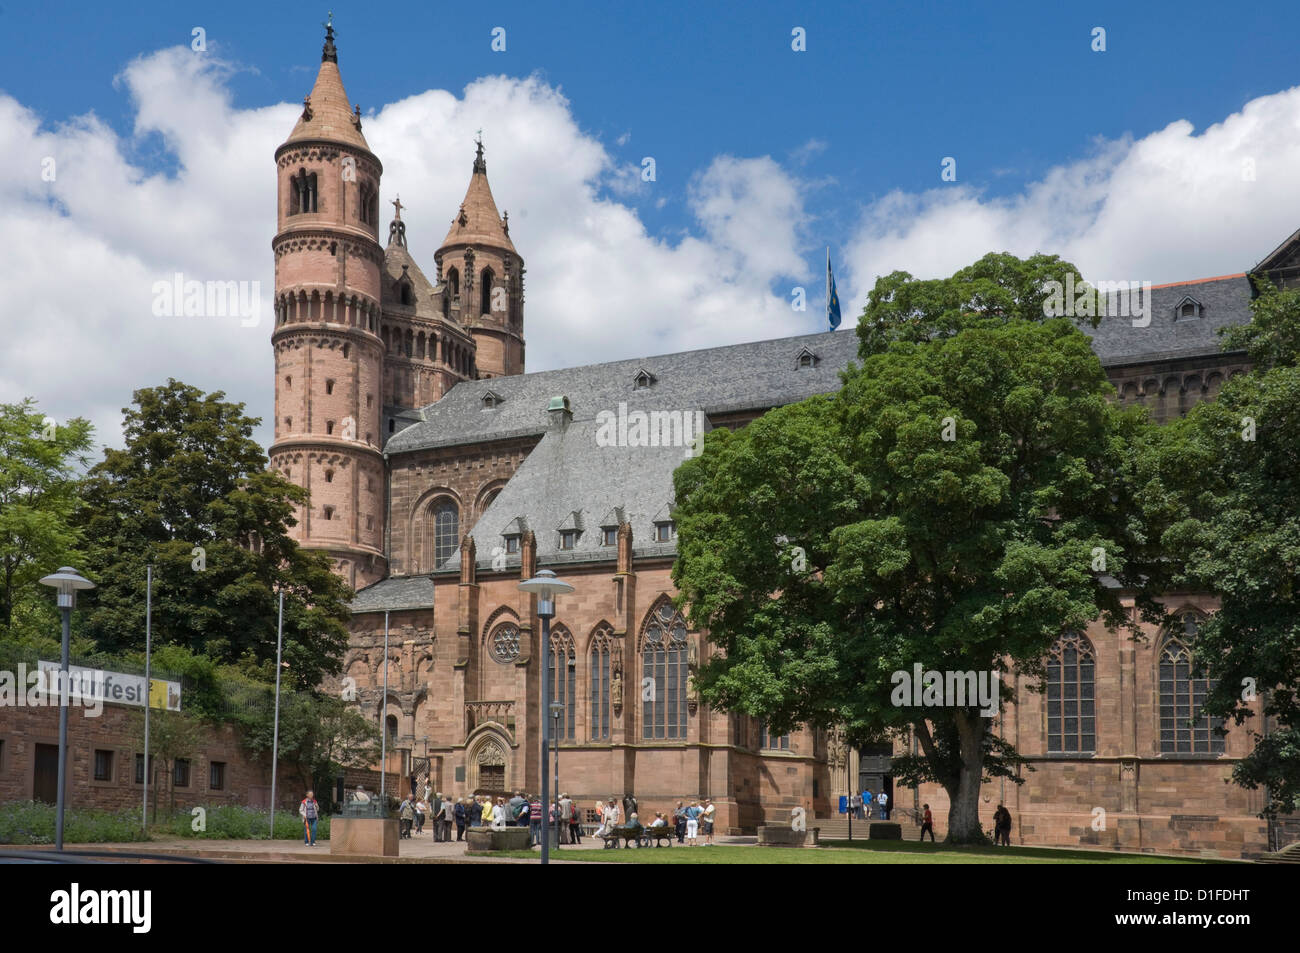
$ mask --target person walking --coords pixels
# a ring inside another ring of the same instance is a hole
[[[561,793],[559,803],[560,834],[564,843],[573,844],[572,833],[574,813],[574,804],[567,794]]]
[[[539,797],[529,798],[528,809],[528,814],[530,834],[530,844],[538,847],[541,843],[542,806]]]
[[[920,840],[923,841],[928,830],[933,844],[936,841],[933,829],[933,820],[932,813],[928,804],[923,804],[923,815],[921,827]]]
[[[866,788],[862,791],[863,820],[872,820],[874,808],[874,796],[870,789]]]
[[[575,802],[566,795],[565,796],[569,804],[569,831],[571,844],[581,844],[581,829],[580,810]]]
[[[457,842],[463,841],[467,817],[467,813],[465,799],[457,799],[454,806],[454,810],[453,814],[455,822],[457,834],[456,838]]]
[[[888,795],[883,789],[877,796],[877,801],[879,808],[881,820],[888,820]]]
[[[682,845],[685,836],[687,819],[686,812],[682,801],[678,800],[673,816],[677,843]]]
[[[299,812],[304,822],[304,845],[311,847],[316,847],[316,835],[317,821],[319,817],[319,804],[314,797],[314,791],[308,790],[305,797],[300,804]]]
[[[399,839],[409,839],[411,835],[411,830],[415,817],[415,811],[413,802],[409,794],[401,803],[399,814],[400,814]]]

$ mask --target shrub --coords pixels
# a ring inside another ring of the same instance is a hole
[[[121,843],[148,840],[147,835],[142,831],[139,814],[132,811],[112,812],[97,810],[70,808],[65,810],[64,840],[66,844]],[[54,844],[57,807],[41,802],[27,801],[0,804],[0,844],[21,845]]]
[[[205,807],[204,830],[194,831],[195,817],[190,811],[179,811],[157,826],[156,831],[172,836],[197,839],[268,839],[269,812],[235,805]],[[277,810],[275,818],[275,839],[302,839],[304,831],[302,821],[295,809]],[[329,817],[319,818],[317,825],[317,840],[326,840],[329,836]]]

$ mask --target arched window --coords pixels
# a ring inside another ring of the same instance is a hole
[[[520,653],[520,632],[517,625],[512,622],[506,622],[496,627],[489,636],[487,644],[490,653],[495,660],[503,664],[508,664],[516,660]]]
[[[1201,709],[1209,692],[1215,687],[1216,681],[1192,677],[1191,649],[1198,629],[1198,616],[1189,611],[1179,617],[1183,632],[1179,635],[1171,634],[1164,643],[1159,656],[1160,753],[1192,753],[1223,754],[1226,740],[1214,732],[1222,723],[1221,719],[1202,716]]]
[[[1095,686],[1095,653],[1089,640],[1079,633],[1068,633],[1057,639],[1050,650],[1046,668],[1047,678],[1047,715],[1048,751],[1052,753],[1088,753],[1096,751]]]
[[[450,500],[443,498],[435,503],[432,510],[434,525],[434,560],[435,568],[440,567],[455,553],[459,542],[458,507]]]
[[[304,169],[300,169],[298,174],[290,178],[290,215],[298,214],[304,212],[316,212],[318,204],[317,199],[317,178],[316,173],[307,173]]]
[[[398,738],[398,720],[396,716],[389,714],[385,720],[385,724],[388,736],[388,741],[390,745],[394,745]]]
[[[590,686],[590,736],[592,740],[606,740],[610,738],[611,643],[612,631],[606,626],[602,625],[595,630],[591,642],[589,654]]]
[[[686,735],[687,628],[683,616],[665,599],[653,609],[642,638],[642,673],[643,737],[649,739],[684,739]]]
[[[480,313],[486,315],[491,312],[492,283],[495,277],[493,270],[489,267],[485,267],[481,274],[480,299]]]
[[[447,282],[452,300],[458,300],[460,292],[459,270],[453,267],[449,269],[447,276]]]
[[[576,716],[576,660],[572,637],[564,626],[558,625],[551,630],[550,674],[552,694],[552,700],[563,705],[559,727],[559,739],[574,741]]]

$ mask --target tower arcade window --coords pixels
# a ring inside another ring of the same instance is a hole
[[[480,312],[485,315],[489,314],[491,309],[492,284],[495,279],[494,271],[489,267],[485,267],[481,273],[480,302]]]
[[[460,291],[459,271],[454,267],[449,269],[447,277],[447,284],[452,300],[459,301]]]
[[[318,212],[317,173],[307,173],[304,169],[300,169],[298,174],[290,178],[290,207],[289,214],[294,215],[307,212]]]

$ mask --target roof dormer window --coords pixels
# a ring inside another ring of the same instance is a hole
[[[503,537],[505,542],[505,552],[508,554],[517,554],[520,550],[520,536],[517,534],[508,534]]]
[[[484,392],[481,398],[482,408],[485,410],[494,410],[504,399],[498,394],[490,390]]]
[[[675,521],[655,521],[655,541],[663,543],[670,542],[675,538]]]
[[[815,368],[820,358],[805,346],[798,353],[796,359],[796,367],[800,369],[805,368]]]
[[[634,378],[634,389],[641,389],[651,387],[657,379],[652,374],[643,368],[640,368]]]
[[[571,550],[575,548],[578,532],[576,529],[564,529],[559,532],[559,550]]]
[[[1193,319],[1200,318],[1202,311],[1202,305],[1194,298],[1187,296],[1178,305],[1175,312],[1176,320]]]

